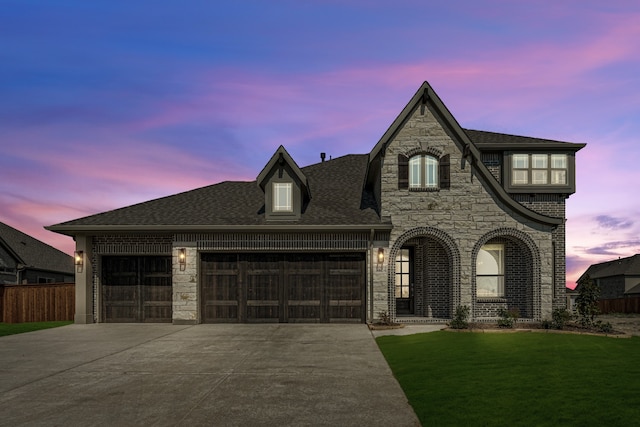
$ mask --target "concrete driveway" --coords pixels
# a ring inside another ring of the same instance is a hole
[[[307,425],[416,426],[419,422],[365,325],[297,325],[293,324],[180,326],[157,324],[94,324],[75,325],[0,338],[0,425],[119,425],[303,426]]]

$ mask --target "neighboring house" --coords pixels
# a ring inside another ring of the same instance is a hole
[[[600,300],[625,298],[626,297],[640,297],[640,253],[632,256],[592,265],[581,276],[578,280],[576,290],[579,288],[581,282],[588,276],[597,283],[600,289]]]
[[[571,311],[572,312],[576,310],[576,300],[579,294],[579,292],[576,288],[572,289],[567,287],[565,290],[566,294],[567,303],[566,306],[567,310]]]
[[[458,305],[470,306],[473,321],[496,319],[501,308],[516,308],[524,321],[550,318],[554,307],[565,307],[565,201],[575,190],[575,153],[586,145],[462,129],[428,83],[424,83],[369,153],[336,158],[301,168],[281,145],[253,182],[226,182],[47,227],[51,230],[74,237],[83,266],[76,276],[76,322],[172,322],[180,325],[207,322],[365,322],[374,321],[384,312],[405,322],[443,322],[452,318]]]
[[[73,283],[75,276],[73,261],[72,257],[18,230],[0,222],[0,284],[50,283]]]

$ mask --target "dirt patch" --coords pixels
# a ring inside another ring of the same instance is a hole
[[[619,331],[632,335],[636,336],[640,336],[640,314],[610,314],[606,315],[601,315],[597,317],[597,320],[601,320],[603,323],[608,322],[612,325],[613,329]]]

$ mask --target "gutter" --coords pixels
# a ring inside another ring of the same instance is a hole
[[[282,224],[240,225],[65,225],[61,224],[44,227],[47,230],[72,236],[78,234],[125,232],[203,232],[278,232],[285,231],[294,232],[323,231],[327,232],[334,231],[367,231],[371,230],[390,231],[394,226],[390,223],[384,223],[372,225],[357,224],[351,225],[299,225],[288,223]]]

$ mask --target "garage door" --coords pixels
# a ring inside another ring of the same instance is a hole
[[[202,311],[204,322],[365,322],[365,258],[364,254],[201,254]]]
[[[172,262],[170,256],[104,256],[102,260],[102,317],[104,322],[172,322]]]

